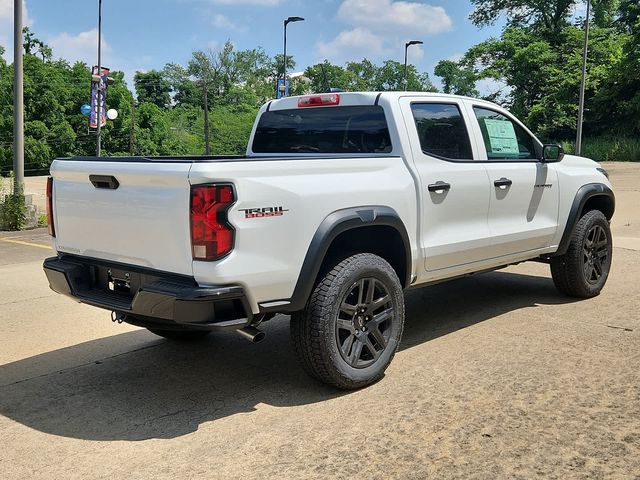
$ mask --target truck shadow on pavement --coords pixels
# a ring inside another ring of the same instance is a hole
[[[254,346],[234,333],[215,335],[201,343],[186,345],[164,341],[143,330],[130,332],[61,349],[0,366],[0,414],[25,426],[53,435],[97,441],[137,441],[154,438],[174,438],[196,431],[201,424],[241,413],[254,411],[258,404],[282,407],[307,405],[349,394],[317,383],[306,375],[299,366],[290,347],[287,317],[279,317],[264,325],[267,340]],[[558,294],[549,278],[496,272],[406,292],[407,316],[404,339],[400,349],[404,350],[506,313],[541,304],[563,304],[572,300]],[[117,351],[123,342],[133,346],[112,357],[106,352]]]

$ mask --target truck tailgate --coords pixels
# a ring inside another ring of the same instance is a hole
[[[189,171],[192,164],[188,162],[162,163],[57,160],[52,164],[54,211],[57,251],[187,275],[193,275],[189,217],[190,200]]]

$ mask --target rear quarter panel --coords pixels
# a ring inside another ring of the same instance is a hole
[[[257,313],[257,303],[290,298],[293,293],[302,265],[313,236],[323,220],[331,213],[344,208],[375,205],[387,206],[395,210],[403,221],[411,239],[412,257],[417,258],[415,237],[417,216],[415,184],[401,157],[331,158],[323,159],[310,157],[302,159],[259,159],[254,161],[230,162],[225,165],[224,176],[217,174],[205,163],[193,164],[190,174],[190,184],[229,182],[235,184],[237,201],[229,213],[229,220],[236,230],[236,243],[233,252],[226,258],[214,263],[193,261],[193,271],[198,284],[242,284],[249,293],[252,306]],[[282,207],[283,215],[261,218],[247,218],[243,209]]]

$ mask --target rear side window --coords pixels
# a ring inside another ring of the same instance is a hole
[[[459,108],[456,104],[429,103],[431,104],[415,103],[411,106],[422,150],[426,154],[453,160],[473,160],[473,156],[468,132]]]
[[[481,130],[487,154],[488,160],[524,160],[537,159],[535,144],[533,138],[519,125],[507,117],[495,111],[478,107],[473,108]]]
[[[269,111],[262,114],[257,127],[252,147],[254,153],[317,153],[328,154],[389,153],[392,149],[390,136],[384,110],[379,106],[338,106]]]

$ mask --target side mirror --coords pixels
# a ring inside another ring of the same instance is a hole
[[[548,144],[543,146],[542,159],[542,163],[547,163],[560,162],[563,158],[565,154],[562,146],[557,144]]]

